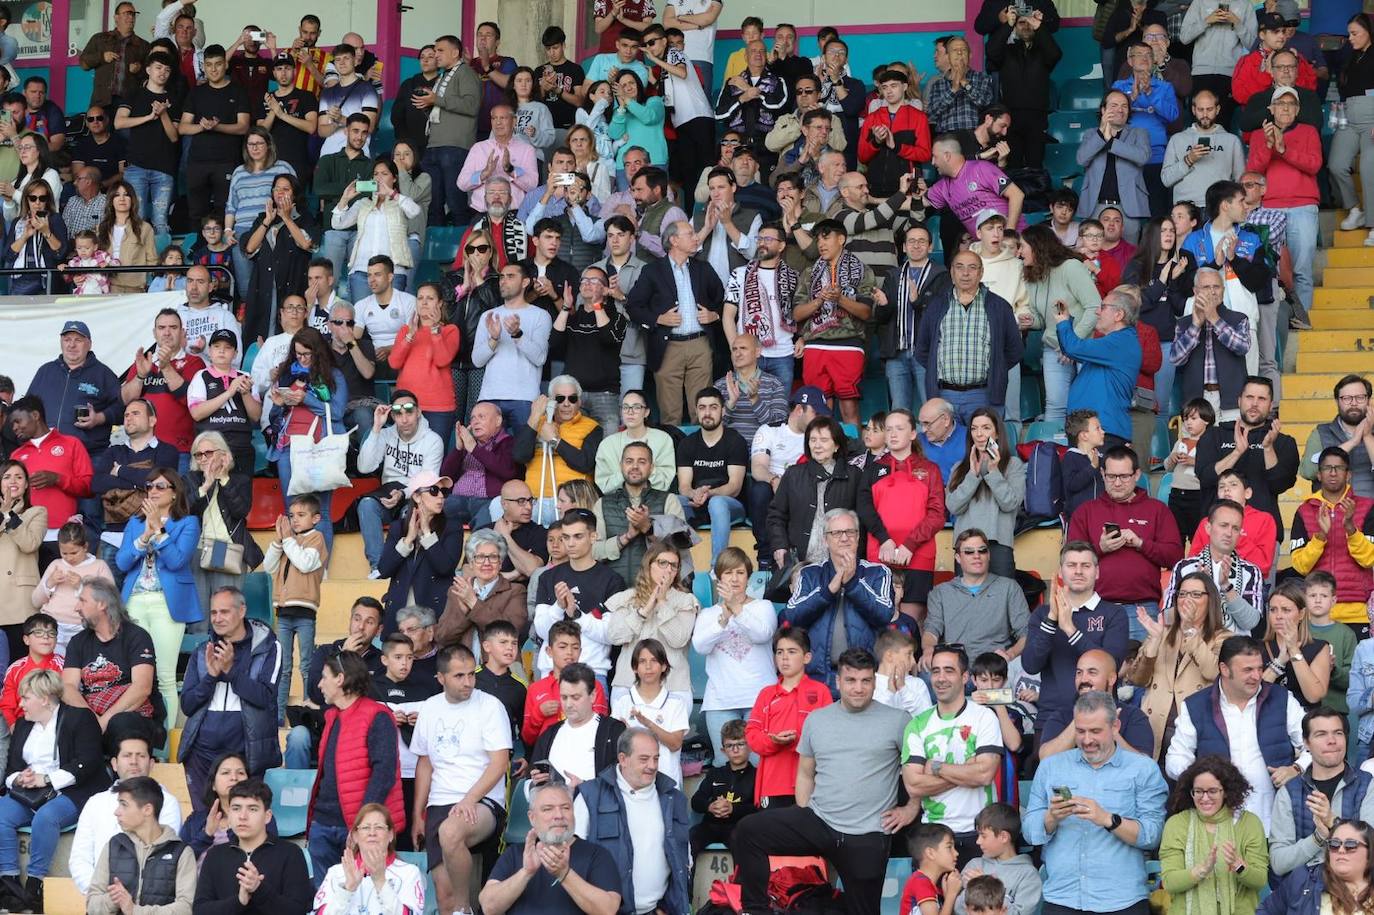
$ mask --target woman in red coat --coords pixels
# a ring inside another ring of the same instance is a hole
[[[943,528],[946,518],[944,483],[939,468],[924,456],[917,438],[917,422],[910,410],[894,409],[887,414],[884,427],[887,452],[867,465],[858,498],[857,510],[860,521],[867,532],[866,560],[887,564],[895,571],[904,571],[900,611],[919,623],[924,618],[927,599],[933,583],[937,533]]]

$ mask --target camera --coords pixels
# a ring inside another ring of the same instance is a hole
[[[251,31],[249,34],[250,39],[255,42],[264,42],[266,38],[266,33],[262,31]]]

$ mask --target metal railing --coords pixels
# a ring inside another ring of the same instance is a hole
[[[59,266],[49,267],[0,268],[0,278],[30,275],[43,275],[43,294],[52,296],[54,275],[59,274],[81,275],[94,273],[107,274],[155,273],[185,273],[194,267],[201,266],[213,275],[220,274],[227,278],[229,292],[232,299],[237,302],[234,274],[230,265],[206,265],[187,264],[179,265],[80,267]]]

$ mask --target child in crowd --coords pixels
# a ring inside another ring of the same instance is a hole
[[[69,521],[58,529],[57,540],[59,557],[50,563],[32,593],[32,603],[35,609],[43,611],[56,620],[58,634],[55,654],[64,655],[69,640],[83,629],[83,623],[76,609],[78,594],[82,579],[88,577],[103,578],[116,584],[110,565],[90,552],[85,525],[78,521]]]
[[[1024,278],[1024,266],[1018,257],[1014,247],[1008,250],[1004,242],[1007,226],[1006,217],[994,210],[985,210],[977,215],[977,241],[970,246],[970,250],[980,255],[983,265],[983,285],[1010,304],[1015,312],[1028,309],[1029,296]]]
[[[518,666],[520,652],[518,632],[513,624],[503,618],[491,622],[481,631],[482,664],[476,669],[476,688],[497,698],[505,708],[510,719],[513,741],[520,739],[521,724],[529,683],[521,676],[523,668]]]
[[[962,876],[966,889],[956,903],[955,912],[959,915],[980,911],[970,903],[975,878],[986,876],[995,877],[1003,887],[1003,910],[1010,915],[1033,915],[1040,910],[1043,887],[1038,868],[1029,855],[1019,854],[1020,818],[1018,808],[998,802],[983,808],[974,819],[978,845],[983,854],[964,865]]]
[[[83,230],[74,236],[73,244],[74,252],[64,266],[68,268],[83,268],[118,266],[119,260],[98,247],[97,234],[92,230]],[[101,273],[74,273],[65,275],[75,295],[108,295],[110,291],[110,281],[109,274]]]
[[[4,675],[3,688],[0,692],[0,710],[11,732],[19,716],[19,686],[25,676],[32,671],[42,669],[51,670],[60,676],[63,668],[63,657],[55,652],[59,632],[57,620],[47,613],[39,612],[28,617],[23,624],[23,641],[28,650],[27,655],[12,662]]]
[[[973,915],[1009,915],[1005,887],[998,878],[986,874],[969,880],[955,907],[963,906],[963,910]]]
[[[1074,218],[1079,202],[1078,196],[1072,189],[1062,188],[1049,195],[1050,213],[1051,217],[1049,225],[1062,244],[1071,249],[1077,246],[1080,225]]]
[[[1100,295],[1105,296],[1121,282],[1121,269],[1113,258],[1102,256],[1102,250],[1105,240],[1105,230],[1101,222],[1095,219],[1086,219],[1080,225],[1076,251],[1094,276],[1095,283]]]
[[[663,682],[671,669],[665,648],[658,639],[642,639],[635,645],[631,656],[635,682],[628,693],[618,697],[612,707],[611,716],[624,722],[627,727],[643,727],[651,731],[661,745],[659,772],[675,780],[679,789],[683,787],[680,755],[683,742],[690,727],[690,709],[682,699],[671,695]]]
[[[1174,447],[1165,458],[1164,470],[1173,474],[1168,504],[1182,533],[1192,531],[1198,527],[1203,517],[1200,492],[1200,482],[1196,474],[1195,464],[1197,443],[1205,431],[1215,423],[1216,415],[1211,403],[1200,396],[1187,402],[1180,413],[1180,434]]]
[[[530,574],[527,589],[527,620],[533,620],[537,603],[537,595],[539,578],[546,570],[567,561],[566,549],[562,536],[562,519],[555,519],[550,523],[546,535],[546,548],[549,558],[547,563]]]
[[[398,632],[388,635],[383,641],[381,657],[382,670],[373,676],[373,686],[376,698],[390,709],[397,726],[403,797],[407,810],[413,809],[415,772],[418,758],[410,751],[409,746],[420,707],[424,700],[438,693],[441,688],[436,679],[412,676],[414,649],[412,639]],[[398,851],[414,851],[409,829],[396,835]]]
[[[1066,438],[1072,445],[1061,460],[1061,470],[1064,492],[1064,515],[1069,518],[1080,505],[1097,497],[1105,491],[1101,468],[1100,451],[1105,441],[1105,434],[1096,411],[1088,409],[1071,411],[1066,417],[1065,426]]]
[[[1016,700],[1011,703],[991,702],[987,692],[1008,687],[1009,667],[1007,660],[996,652],[985,652],[975,657],[969,669],[976,690],[970,697],[974,702],[991,708],[997,717],[1005,751],[1000,778],[997,783],[999,800],[1010,803],[1018,802],[1019,787],[1018,774],[1030,748],[1030,738],[1033,733],[1035,716]]]
[[[232,269],[232,250],[235,243],[232,237],[226,235],[223,227],[224,219],[220,213],[209,213],[202,218],[200,240],[193,246],[190,257],[193,264],[207,267],[216,266]],[[221,270],[212,270],[211,275],[213,292],[226,291],[228,281],[226,272]],[[245,295],[245,291],[240,291],[239,296]]]
[[[903,888],[898,911],[904,915],[952,915],[956,900],[962,887],[962,881],[957,866],[957,853],[954,834],[950,828],[941,824],[922,823],[913,828],[909,842],[910,855],[915,869]]]
[[[1313,570],[1305,578],[1305,589],[1309,629],[1313,638],[1328,643],[1334,656],[1327,694],[1322,703],[1347,716],[1349,711],[1346,699],[1352,663],[1358,639],[1354,630],[1348,624],[1331,620],[1331,611],[1336,602],[1336,578],[1326,570]]]
[[[181,271],[163,271],[151,272],[147,292],[181,291],[185,289],[185,273]],[[169,245],[162,253],[158,262],[159,266],[184,266],[186,262],[185,253],[181,248],[175,245]]]
[[[863,426],[860,432],[865,450],[850,460],[852,466],[863,468],[870,462],[884,455],[887,451],[885,433],[886,411],[878,411],[871,415]]]
[[[263,568],[273,575],[272,591],[278,619],[278,636],[282,651],[278,706],[282,723],[290,687],[290,673],[293,656],[293,640],[299,645],[300,657],[299,668],[303,686],[308,689],[308,673],[314,649],[315,623],[320,600],[321,585],[328,562],[328,549],[322,533],[315,529],[321,519],[319,499],[311,493],[292,497],[287,515],[279,516],[275,524],[276,537],[265,553]]]
[[[692,809],[702,816],[702,820],[691,828],[689,835],[691,853],[694,861],[709,844],[720,843],[729,847],[734,828],[742,818],[756,811],[754,802],[756,777],[756,770],[750,759],[750,753],[745,733],[746,725],[742,719],[730,719],[722,727],[718,737],[727,763],[707,769],[691,801]]]
[[[933,705],[929,689],[923,680],[913,674],[916,667],[916,642],[912,636],[898,629],[889,628],[879,632],[874,645],[874,654],[878,661],[874,699],[882,704],[901,709],[913,716]]]
[[[526,747],[533,747],[540,735],[562,718],[559,679],[564,666],[579,661],[581,653],[581,627],[576,621],[564,619],[553,623],[549,629],[547,647],[553,666],[550,674],[530,685],[526,695],[520,736]],[[596,713],[604,715],[610,712],[604,688],[598,680],[593,708]]]
[[[754,704],[746,727],[746,737],[749,747],[759,758],[754,801],[760,806],[792,806],[795,802],[796,775],[799,758],[796,747],[806,716],[814,710],[830,705],[832,701],[828,686],[805,675],[806,668],[812,659],[810,640],[805,629],[789,626],[778,630],[773,639],[774,664],[778,672],[778,682],[761,690]]]
[[[1253,493],[1243,474],[1233,468],[1218,474],[1217,500],[1228,499],[1236,502],[1244,508],[1241,534],[1235,550],[1240,557],[1256,565],[1268,576],[1273,573],[1276,557],[1277,543],[1275,522],[1268,512],[1256,509],[1248,504]],[[1198,555],[1210,542],[1207,532],[1207,519],[1204,515],[1199,522],[1189,546],[1189,555]]]

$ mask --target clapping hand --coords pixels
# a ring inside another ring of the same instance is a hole
[[[279,515],[274,523],[274,528],[277,541],[282,542],[292,537],[292,533],[289,520],[286,515]]]
[[[1136,619],[1147,632],[1147,640],[1158,644],[1163,638],[1165,631],[1165,624],[1151,617],[1143,606],[1136,606]]]
[[[238,898],[240,906],[248,906],[253,893],[261,886],[264,878],[250,859],[238,869],[236,875],[239,888]]]
[[[127,889],[118,878],[114,878],[107,888],[107,895],[110,901],[115,904],[123,915],[132,915],[134,904],[134,900]]]

